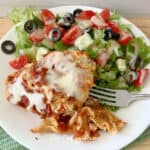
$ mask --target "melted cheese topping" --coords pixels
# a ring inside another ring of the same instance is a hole
[[[12,102],[10,103],[17,104],[19,102],[20,102],[22,96],[26,96],[28,98],[29,102],[29,104],[26,109],[29,110],[31,110],[33,106],[36,106],[36,108],[38,111],[42,111],[40,110],[45,108],[45,103],[44,105],[43,98],[44,98],[43,94],[37,93],[31,93],[27,92],[22,84],[22,76],[20,75],[13,84],[10,85],[8,91],[9,89],[9,92],[13,95],[10,100]]]
[[[83,99],[82,98],[82,92],[79,85],[80,81],[79,82],[80,78],[78,78],[84,74],[83,70],[82,70],[76,66],[75,62],[73,62],[73,57],[72,59],[71,55],[64,55],[64,53],[60,52],[56,52],[47,56],[47,57],[42,64],[42,67],[44,67],[48,68],[48,72],[46,78],[47,79],[50,86],[57,91],[64,91],[68,97],[72,96],[79,100]]]
[[[42,68],[47,68],[48,70],[44,76],[48,83],[48,85],[43,83],[43,84],[42,88],[44,93],[42,94],[34,91],[34,93],[30,92],[28,92],[25,88],[22,83],[22,76],[27,72],[22,72],[19,77],[18,76],[14,82],[15,83],[10,84],[8,88],[9,93],[13,96],[10,98],[10,102],[14,104],[18,104],[18,102],[20,102],[22,98],[22,96],[26,96],[29,100],[29,104],[26,109],[30,111],[34,105],[39,112],[46,107],[44,101],[42,100],[46,97],[49,102],[53,99],[53,89],[58,92],[62,92],[66,94],[67,97],[73,97],[80,101],[84,101],[87,97],[87,92],[85,92],[83,88],[82,88],[86,82],[87,81],[83,82],[84,78],[86,81],[86,76],[88,76],[88,74],[86,74],[84,70],[77,66],[76,62],[73,60],[73,56],[70,54],[65,55],[64,53],[60,52],[53,52],[46,56],[39,64],[37,70],[42,70]],[[40,76],[35,80],[42,80]],[[28,70],[23,70],[26,71]]]

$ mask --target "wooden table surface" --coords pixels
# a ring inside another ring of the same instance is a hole
[[[150,38],[150,18],[143,18],[139,17],[141,18],[135,17],[137,18],[128,18],[129,20],[135,24]],[[8,18],[4,17],[0,17],[0,39],[13,25],[13,24]],[[131,148],[129,149],[132,150],[150,150],[150,138],[148,139],[147,139],[138,144]]]

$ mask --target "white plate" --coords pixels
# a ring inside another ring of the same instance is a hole
[[[11,137],[26,147],[30,149],[37,150],[61,150],[59,149],[68,150],[97,150],[98,148],[102,150],[116,150],[121,148],[127,145],[134,140],[149,126],[150,122],[150,101],[140,101],[135,103],[131,105],[127,108],[120,109],[116,114],[125,121],[127,122],[127,126],[119,133],[115,135],[112,135],[108,133],[101,133],[101,135],[96,141],[90,142],[84,142],[74,141],[71,135],[59,135],[52,133],[41,135],[33,134],[30,132],[30,128],[36,126],[41,120],[35,115],[17,107],[8,103],[5,99],[5,80],[8,74],[12,71],[8,64],[9,60],[13,57],[5,54],[0,50],[0,61],[1,59],[0,68],[0,124]],[[52,8],[51,10],[57,13],[62,13],[66,11],[70,12],[77,8],[88,9],[96,11],[101,11],[101,9],[97,8],[81,6],[61,6],[63,7]],[[122,19],[123,22],[132,25],[133,31],[137,36],[142,36],[148,44],[150,42],[145,35],[136,27],[131,23],[125,19]],[[14,28],[13,28],[1,39],[0,44],[1,46],[1,42],[7,39],[15,41]],[[150,87],[150,82],[146,82],[145,89],[149,89],[147,88]],[[38,136],[38,140],[34,139]],[[147,80],[150,81],[150,79]]]

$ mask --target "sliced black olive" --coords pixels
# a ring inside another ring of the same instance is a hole
[[[108,35],[105,35],[104,38],[105,41],[107,41],[111,39],[111,37],[110,39]]]
[[[68,29],[73,25],[71,23],[62,21],[60,22],[60,26],[64,28],[64,29]]]
[[[83,10],[81,9],[75,9],[73,12],[73,14],[74,18],[78,16]]]
[[[59,24],[61,24],[59,25],[65,29],[69,29],[72,25],[74,22],[74,18],[72,14],[70,13],[66,13],[63,17]]]
[[[112,29],[108,27],[108,28],[105,29],[104,33],[107,34],[112,33]]]
[[[73,24],[74,22],[74,18],[72,14],[73,13],[66,13],[63,17],[64,23],[68,23]]]
[[[15,52],[16,51],[16,47],[14,43],[15,42],[9,41],[11,40],[7,40],[5,41],[1,44],[1,48],[3,52],[7,54],[11,54]]]
[[[59,28],[54,28],[50,31],[49,36],[49,37],[52,42],[56,42],[56,41],[60,40],[61,36],[61,32]]]
[[[34,32],[37,28],[37,23],[36,25],[35,21],[31,20],[27,20],[29,21],[26,21],[24,25],[24,30],[28,33],[30,33]]]
[[[124,77],[125,77],[126,81],[128,84],[132,84],[137,78],[137,75],[135,71],[131,71],[127,73],[126,73]]]
[[[118,33],[113,32],[111,28],[106,28],[104,32],[105,36],[104,35],[104,40],[108,40],[112,39],[115,40],[119,40],[120,36],[120,34]]]
[[[121,34],[112,32],[112,39],[117,40],[119,40],[120,36],[120,35]]]
[[[106,28],[104,32],[105,36],[104,35],[104,40],[107,40],[105,41],[112,39],[112,32],[111,28]]]

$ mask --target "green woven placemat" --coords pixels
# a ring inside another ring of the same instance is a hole
[[[28,150],[22,146],[11,138],[1,127],[0,130],[0,150]],[[126,147],[121,150],[126,150],[131,149],[129,148],[136,144],[139,143],[145,139],[149,137],[150,137],[150,126],[142,135],[133,142]]]

